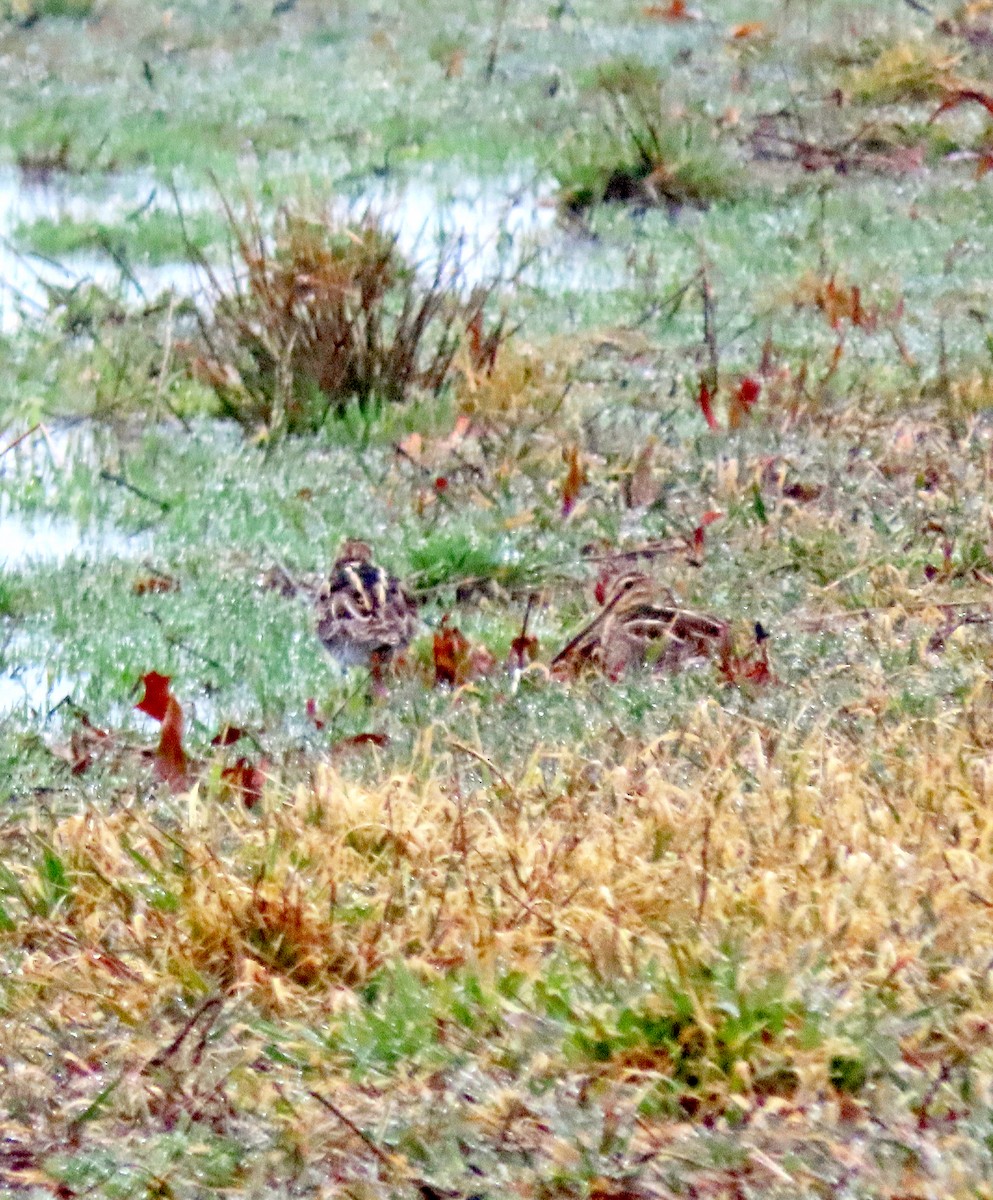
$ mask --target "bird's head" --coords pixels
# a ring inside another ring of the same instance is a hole
[[[615,611],[619,608],[624,609],[646,603],[673,602],[672,594],[649,575],[638,571],[624,571],[605,583],[602,589],[602,601],[604,608]]]

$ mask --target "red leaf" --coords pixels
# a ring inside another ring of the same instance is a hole
[[[746,376],[740,383],[736,393],[740,403],[748,410],[757,402],[761,392],[761,385],[760,381],[751,376]]]
[[[308,698],[306,702],[306,714],[308,718],[317,730],[324,730],[326,722],[318,713],[316,702],[314,698]]]
[[[729,407],[729,427],[733,429],[740,427],[748,417],[752,407],[758,400],[761,390],[761,383],[753,377],[747,375],[739,384],[732,395]]]
[[[449,626],[447,614],[433,638],[433,656],[435,672],[435,685],[447,684],[454,686],[464,683],[468,680],[470,671],[470,643],[458,628]]]
[[[390,739],[387,734],[379,732],[365,732],[340,739],[331,746],[332,752],[345,751],[366,745],[372,745],[382,748],[389,744]]]
[[[936,120],[938,116],[967,102],[976,102],[986,109],[989,114],[993,117],[993,97],[977,90],[965,89],[953,93],[941,103],[929,119],[928,124]]]
[[[861,288],[857,285],[851,286],[851,319],[854,326],[859,327],[870,323],[870,319],[862,306],[861,293]]]
[[[580,492],[586,480],[586,474],[581,462],[578,446],[574,445],[563,451],[564,457],[568,465],[567,473],[562,485],[562,517],[567,518],[574,509]]]
[[[149,672],[144,675],[141,681],[144,686],[144,693],[140,701],[134,707],[145,713],[161,723],[165,719],[170,698],[169,685],[172,677],[162,675],[156,672]]]
[[[471,358],[474,364],[478,363],[481,359],[482,355],[483,331],[482,318],[482,311],[477,311],[466,326],[467,337]]]
[[[705,379],[701,378],[698,399],[698,404],[709,428],[714,431],[720,431],[720,426],[714,414],[712,406],[712,393]]]
[[[245,736],[245,732],[241,728],[225,724],[220,730],[212,739],[210,744],[213,746],[224,747],[232,745]]]
[[[496,664],[495,658],[485,646],[471,644],[458,628],[449,625],[447,614],[434,636],[433,653],[435,672],[435,685],[447,684],[453,686],[460,686],[472,679],[485,675],[491,671]]]
[[[539,642],[537,637],[521,633],[511,643],[509,665],[511,669],[524,670],[529,663],[536,660],[539,650]]]
[[[221,773],[221,780],[229,787],[240,794],[246,808],[251,809],[257,806],[261,799],[266,777],[260,766],[255,766],[246,757],[241,757],[230,767],[224,769]]]
[[[172,788],[178,790],[186,785],[188,764],[186,755],[182,745],[182,732],[183,716],[181,707],[175,697],[169,694],[166,709],[162,722],[162,728],[159,744],[155,752],[155,765],[157,773]]]
[[[764,22],[760,21],[752,21],[735,26],[730,32],[730,37],[735,40],[743,40],[765,34],[766,30],[766,26]]]
[[[686,21],[696,21],[700,19],[700,13],[689,9],[685,0],[670,0],[669,4],[652,4],[644,6],[641,11],[643,16],[648,19],[674,23]]]
[[[734,653],[729,643],[725,642],[722,646],[718,668],[726,683],[733,685],[744,683],[759,686],[776,682],[768,661],[767,636],[763,636],[753,651],[743,656]]]
[[[705,541],[705,531],[707,527],[722,516],[722,512],[715,510],[708,510],[703,516],[700,523],[694,531],[693,538],[693,547],[696,552],[702,552]]]

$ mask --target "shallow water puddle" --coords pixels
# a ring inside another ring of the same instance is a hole
[[[113,528],[84,530],[73,520],[45,513],[23,514],[12,512],[0,501],[0,572],[4,573],[39,566],[62,563],[75,556],[97,561],[113,558],[132,558],[146,551],[149,545],[147,537],[127,535]],[[72,691],[73,680],[52,674],[51,667],[37,663],[38,648],[20,644],[15,634],[0,649],[0,715],[19,711],[47,714]]]
[[[556,218],[554,207],[539,200],[537,186],[513,176],[491,182],[469,176],[456,178],[427,176],[398,184],[380,180],[365,188],[349,208],[360,213],[367,208],[383,217],[384,223],[397,233],[400,250],[414,262],[427,257],[430,269],[430,251],[436,246],[451,247],[460,242],[460,261],[467,284],[472,287],[515,267],[514,259],[538,244],[539,239],[555,228]]]
[[[459,260],[464,281],[470,288],[498,276],[511,277],[523,263],[520,279],[530,285],[556,292],[617,286],[624,275],[616,256],[590,238],[581,237],[561,224],[548,182],[515,174],[488,179],[442,171],[403,182],[373,181],[349,205],[350,212],[361,213],[367,208],[383,217],[385,224],[397,233],[400,248],[412,261],[425,261],[427,269],[431,269],[431,250],[438,246],[451,247],[460,242]]]
[[[0,716],[20,711],[38,714],[46,718],[71,692],[71,682],[60,677],[52,677],[48,668],[32,664],[15,667],[9,672],[0,672]]]
[[[519,277],[530,285],[554,292],[615,288],[624,277],[623,261],[611,250],[564,228],[558,219],[549,183],[514,173],[490,180],[467,174],[453,175],[450,170],[426,172],[408,181],[372,180],[340,204],[342,213],[357,216],[369,209],[397,233],[402,252],[431,270],[433,251],[458,247],[457,261],[464,283],[470,288],[499,276],[510,278],[524,262],[528,263]],[[182,296],[197,296],[205,289],[203,276],[192,264],[176,261],[153,266],[133,265],[130,279],[107,254],[73,254],[56,261],[16,250],[9,239],[18,224],[42,218],[115,222],[151,208],[172,210],[175,200],[152,177],[140,174],[113,177],[96,187],[76,179],[59,179],[42,183],[26,182],[16,170],[0,170],[0,331],[8,332],[47,310],[52,289],[70,289],[86,281],[120,294],[122,300],[141,301],[168,290]],[[193,212],[211,204],[209,196],[183,193],[183,212]]]
[[[0,569],[10,571],[43,564],[59,564],[74,556],[92,559],[133,558],[147,551],[149,543],[145,535],[127,535],[113,528],[99,528],[85,531],[75,522],[69,519],[44,513],[24,514],[13,512],[0,500]]]
[[[17,170],[0,170],[0,331],[12,332],[25,320],[47,311],[51,289],[67,289],[87,281],[109,290],[121,290],[122,299],[142,299],[170,289],[182,295],[194,295],[200,287],[199,274],[190,264],[177,262],[153,266],[134,265],[132,278],[122,277],[121,269],[108,255],[78,254],[56,261],[16,250],[9,240],[18,224],[46,217],[52,219],[117,221],[142,208],[172,208],[172,198],[147,175],[118,176],[99,188],[85,187],[77,180],[39,183],[26,182]]]

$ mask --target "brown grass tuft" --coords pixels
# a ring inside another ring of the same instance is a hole
[[[508,332],[502,317],[490,323],[485,320],[498,280],[469,289],[464,278],[459,241],[442,245],[428,274],[403,256],[396,238],[372,212],[347,220],[330,211],[297,206],[280,209],[271,235],[252,206],[241,219],[226,207],[231,240],[239,259],[234,287],[225,286],[204,261],[214,296],[212,321],[202,321],[203,352],[192,360],[192,368],[215,392],[225,413],[249,428],[275,433],[314,430],[353,400],[361,404],[403,401],[419,390],[437,393],[449,382],[456,353],[468,343],[475,366],[493,362]]]

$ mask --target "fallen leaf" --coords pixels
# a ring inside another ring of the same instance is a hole
[[[712,404],[713,397],[709,386],[705,379],[701,378],[699,392],[697,401],[709,428],[714,431],[720,431],[720,426],[714,414]]]
[[[539,652],[539,640],[536,636],[521,633],[511,643],[508,667],[512,670],[524,670],[528,664],[536,660]]]
[[[266,777],[263,767],[269,764],[254,765],[246,757],[240,757],[233,765],[221,771],[221,781],[234,792],[239,794],[246,808],[251,809],[255,808],[261,800]]]
[[[496,665],[496,659],[485,646],[478,644],[474,646],[457,627],[450,626],[447,613],[434,636],[433,657],[435,672],[435,685],[461,686],[471,680],[488,674]]]
[[[761,391],[761,385],[760,381],[751,376],[747,376],[741,381],[736,394],[740,402],[746,409],[750,409],[758,401]]]
[[[467,681],[469,674],[470,643],[459,629],[448,624],[447,613],[433,639],[433,657],[435,672],[435,685],[446,684],[456,686]]]
[[[740,382],[732,394],[728,412],[728,423],[730,429],[737,429],[746,421],[761,392],[761,382],[752,376],[746,376]]]
[[[695,528],[693,536],[693,548],[696,553],[702,553],[705,542],[705,529],[724,514],[720,511],[716,510],[708,510],[702,517],[699,525]]]
[[[85,712],[77,711],[79,724],[72,732],[69,745],[62,744],[53,746],[51,750],[52,754],[68,764],[73,775],[80,775],[86,772],[98,756],[114,745],[114,739],[110,733],[93,725]]]
[[[685,0],[672,0],[667,4],[653,4],[642,7],[642,16],[651,20],[659,20],[667,22],[699,21],[702,14],[695,10],[689,8]]]
[[[578,446],[573,445],[563,451],[563,456],[568,465],[568,470],[561,489],[562,506],[561,511],[563,518],[567,518],[574,509],[581,490],[586,481],[586,472],[581,462]]]
[[[471,646],[469,661],[469,678],[481,678],[491,673],[497,665],[495,656],[485,645],[478,643]]]
[[[754,648],[744,655],[735,654],[729,638],[725,639],[721,646],[718,669],[725,682],[730,685],[747,684],[759,686],[771,683],[775,681],[768,659],[767,644],[770,636],[758,622],[755,627],[756,635],[756,643]]]
[[[178,790],[186,786],[188,763],[186,754],[182,745],[183,714],[179,702],[170,693],[163,719],[160,740],[154,756],[156,770],[161,779],[174,789]]]
[[[132,591],[135,595],[162,594],[180,590],[180,582],[173,577],[162,574],[149,574],[136,579],[132,586]]]
[[[211,746],[224,747],[229,746],[234,744],[245,736],[245,730],[225,723],[211,741]]]
[[[333,743],[331,748],[332,752],[342,752],[368,745],[373,745],[380,748],[387,746],[390,741],[389,735],[381,732],[365,732],[340,739]]]
[[[144,693],[140,701],[134,706],[154,719],[161,722],[165,720],[170,694],[169,688],[171,677],[162,675],[156,672],[148,672],[140,679],[144,686]]]
[[[156,770],[160,777],[173,788],[177,789],[187,785],[188,761],[182,745],[182,733],[183,717],[181,706],[170,690],[171,677],[164,676],[156,672],[148,672],[142,678],[145,690],[141,699],[134,707],[160,722],[162,726],[159,743],[153,754]]]
[[[809,503],[819,498],[824,490],[820,485],[805,483],[797,481],[784,485],[781,490],[784,497],[802,503]]]
[[[730,37],[734,40],[743,40],[766,34],[767,28],[765,23],[761,21],[753,21],[740,24],[732,28],[730,32]]]

